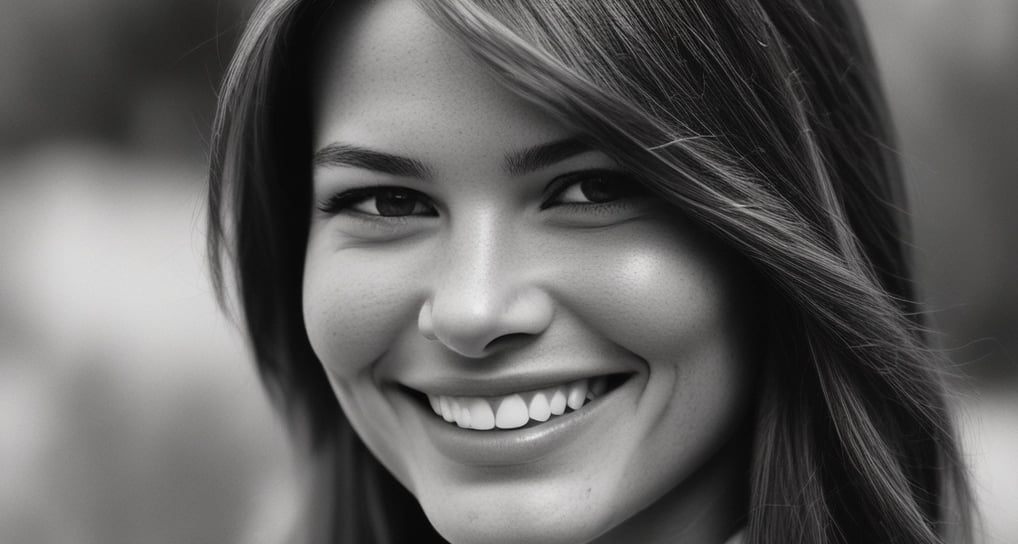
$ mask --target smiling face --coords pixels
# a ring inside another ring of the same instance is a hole
[[[730,258],[629,178],[623,167],[583,142],[580,136],[501,87],[411,1],[372,2],[331,29],[333,40],[323,45],[316,79],[314,199],[304,278],[304,312],[308,335],[347,417],[374,454],[417,497],[435,528],[452,541],[585,541],[651,513],[652,502],[687,510],[665,516],[678,522],[699,516],[707,498],[726,493],[730,478],[691,484],[745,417],[755,361],[748,342],[748,309]],[[717,472],[740,473],[735,466]],[[702,520],[720,515],[714,508]]]

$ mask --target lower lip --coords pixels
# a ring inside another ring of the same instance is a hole
[[[590,432],[600,422],[612,424],[607,420],[622,413],[620,409],[629,388],[636,386],[634,378],[627,381],[603,396],[590,401],[579,410],[562,415],[542,424],[524,429],[483,431],[464,429],[445,421],[407,394],[402,394],[403,398],[412,404],[430,441],[442,454],[452,460],[465,465],[484,467],[510,466],[532,463],[563,449],[579,438]]]

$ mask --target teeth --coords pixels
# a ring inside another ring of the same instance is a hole
[[[428,395],[428,400],[432,410],[446,421],[465,429],[488,430],[495,428],[504,429],[515,429],[525,426],[530,420],[544,422],[555,416],[563,415],[567,409],[577,410],[583,407],[588,399],[592,400],[604,394],[607,384],[603,376],[595,379],[586,379],[568,384],[537,391],[533,391],[494,398],[486,397],[454,397],[434,395]]]
[[[567,400],[567,405],[574,410],[577,410],[582,407],[585,401],[588,390],[587,380],[581,380],[570,385]]]
[[[549,403],[551,414],[556,415],[564,415],[567,404],[566,395],[562,387],[558,387],[553,393]]]
[[[466,399],[461,399],[457,401],[456,405],[458,409],[456,412],[456,422],[459,427],[464,428],[471,428],[472,412],[466,405]]]
[[[448,422],[453,422],[454,420],[451,410],[449,398],[442,396],[444,397],[440,397],[440,409],[442,417]]]
[[[550,407],[544,391],[535,393],[529,404],[529,418],[538,421],[547,421],[551,415]]]
[[[478,398],[468,400],[469,411],[471,415],[470,419],[471,427],[478,430],[489,430],[495,427],[495,418],[494,413],[488,401]]]
[[[500,404],[495,417],[495,426],[502,429],[511,429],[525,426],[529,419],[529,414],[526,404],[520,395],[515,394],[504,398]]]
[[[449,401],[450,410],[453,420],[457,422],[461,419],[461,409],[458,401],[454,398]]]

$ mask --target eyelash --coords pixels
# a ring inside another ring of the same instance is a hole
[[[420,202],[424,202],[434,210],[434,207],[426,196],[417,191],[397,186],[373,186],[351,189],[338,193],[320,202],[317,207],[322,212],[329,215],[335,215],[343,213],[350,213],[367,218],[379,218],[390,221],[395,220],[405,220],[408,216],[385,216],[378,214],[371,214],[357,211],[352,209],[353,205],[360,203],[370,198],[381,196],[386,191],[396,190],[411,195]]]
[[[607,169],[593,169],[566,174],[558,177],[551,181],[546,192],[550,192],[550,197],[540,206],[542,210],[554,207],[580,211],[589,211],[605,213],[626,207],[625,200],[644,193],[642,185],[621,172]],[[583,182],[596,180],[602,178],[616,183],[616,189],[620,184],[622,189],[618,198],[602,202],[552,202],[553,199],[559,198],[571,188],[575,186],[580,186]]]
[[[643,193],[642,187],[626,175],[618,171],[603,169],[596,169],[570,173],[560,176],[550,182],[545,191],[549,195],[540,206],[541,210],[552,208],[563,208],[575,211],[602,213],[609,213],[625,207],[624,200]],[[387,191],[396,190],[410,195],[433,210],[435,206],[427,196],[415,190],[397,186],[371,186],[352,189],[335,194],[318,203],[317,208],[322,212],[329,215],[336,215],[344,213],[354,214],[365,219],[387,221],[405,221],[412,217],[429,217],[433,215],[416,214],[399,216],[386,216],[379,214],[373,214],[352,210],[353,206],[373,197],[377,198]],[[605,178],[628,185],[620,198],[603,202],[552,202],[572,187],[597,178]]]

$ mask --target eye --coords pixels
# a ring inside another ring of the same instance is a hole
[[[417,191],[400,187],[381,186],[353,189],[339,193],[320,203],[318,207],[322,212],[333,215],[344,213],[353,213],[371,216],[384,217],[437,216],[437,212],[426,196]]]
[[[644,188],[634,180],[619,172],[608,170],[592,170],[571,173],[561,176],[552,181],[549,187],[551,197],[542,204],[541,209],[545,209],[561,205],[578,206],[604,204],[644,194]]]

